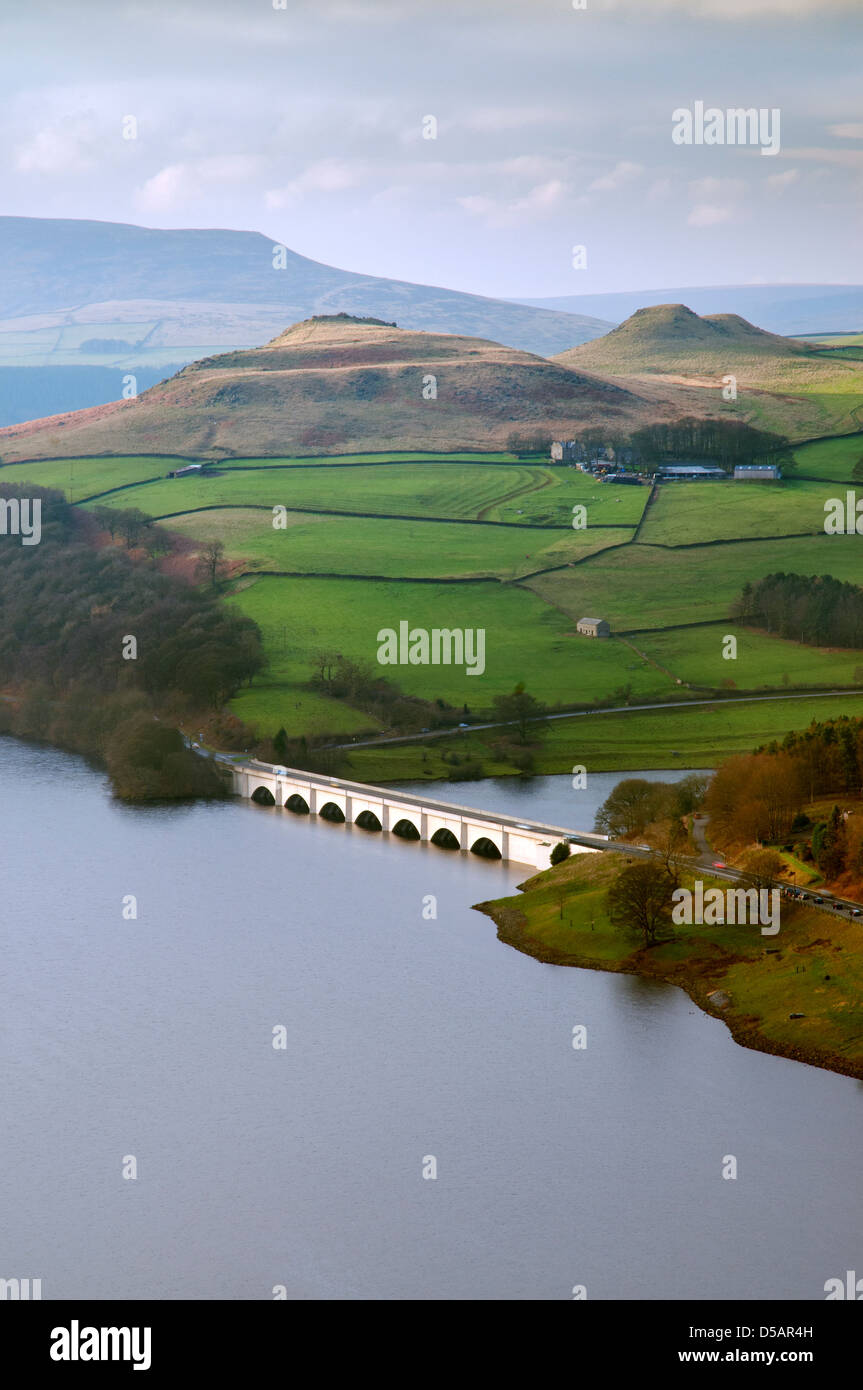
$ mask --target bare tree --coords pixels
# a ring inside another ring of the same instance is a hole
[[[221,540],[212,540],[206,542],[199,553],[195,569],[196,577],[203,582],[207,583],[211,589],[216,589],[228,571],[224,558],[224,546]]]
[[[606,901],[609,918],[613,925],[638,932],[643,938],[645,946],[655,945],[658,931],[671,922],[672,896],[676,883],[662,864],[655,860],[646,860],[623,868],[609,888]]]

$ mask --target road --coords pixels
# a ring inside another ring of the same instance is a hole
[[[527,722],[540,722],[608,714],[669,709],[683,709],[698,706],[762,702],[766,701],[826,698],[863,694],[863,689],[846,689],[812,692],[778,693],[758,696],[716,697],[702,699],[622,706],[561,712],[538,717]],[[381,735],[371,739],[351,741],[347,743],[326,745],[327,747],[339,749],[422,742],[437,738],[490,729],[513,727],[518,721],[496,721],[484,723],[472,723],[464,727],[446,728],[404,735]]]

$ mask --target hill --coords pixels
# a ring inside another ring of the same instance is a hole
[[[708,286],[533,298],[518,298],[515,302],[546,309],[597,316],[618,323],[639,308],[674,301],[684,302],[700,315],[737,312],[774,333],[786,335],[808,335],[826,332],[853,332],[863,329],[863,285],[776,284],[769,285]]]
[[[418,330],[485,336],[537,353],[550,354],[601,333],[609,324],[593,317],[525,306],[452,290],[345,271],[304,257],[259,232],[212,229],[167,230],[85,220],[0,217],[0,258],[5,269],[0,290],[0,363],[25,365],[19,353],[34,360],[34,348],[63,361],[95,342],[125,344],[142,363],[153,347],[247,345],[269,337],[279,324],[321,313],[345,312],[376,316]],[[88,360],[86,353],[73,359],[83,366]]]
[[[339,315],[314,317],[294,325],[263,347],[203,358],[134,399],[0,430],[0,452],[5,460],[98,454],[165,454],[215,458],[345,453],[354,451],[484,449],[504,447],[515,426],[565,435],[592,425],[628,429],[692,412],[691,393],[647,383],[634,389],[485,339],[413,331],[367,318]]]
[[[735,378],[739,393],[735,401],[724,406],[744,419],[796,440],[859,430],[863,395],[863,353],[857,348],[840,349],[788,339],[758,328],[737,314],[724,313],[699,316],[681,303],[642,307],[607,335],[557,355],[552,360],[570,368],[611,375],[634,390],[645,379],[698,389],[702,395],[715,400],[729,374]]]
[[[796,358],[812,358],[816,353],[804,345],[762,330],[736,314],[716,314],[701,317],[682,304],[664,304],[639,309],[621,324],[602,337],[558,355],[555,360],[574,366],[579,365],[605,371],[635,373],[652,370],[727,371],[742,360],[750,367],[754,361]]]

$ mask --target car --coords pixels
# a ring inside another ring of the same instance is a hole
[[[855,917],[859,917],[859,916],[863,915],[863,909],[857,908],[851,909],[851,915]]]
[[[458,726],[459,729],[466,729],[470,727],[469,723],[464,722],[460,722]]]
[[[714,861],[712,867],[717,868],[725,868],[728,866],[724,862],[720,861]]]
[[[431,732],[432,731],[428,728],[423,728],[422,730],[421,728],[421,733],[426,734]]]

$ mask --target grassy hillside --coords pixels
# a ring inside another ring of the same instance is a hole
[[[283,453],[270,461],[246,455],[208,477],[166,478],[179,459],[146,454],[11,464],[0,468],[0,480],[33,481],[61,488],[85,507],[140,508],[178,536],[180,560],[190,575],[196,553],[209,541],[222,540],[229,569],[226,598],[261,623],[270,664],[268,672],[234,700],[232,710],[267,736],[283,725],[291,733],[345,738],[382,729],[380,717],[329,696],[313,682],[316,654],[324,649],[376,667],[378,630],[406,620],[418,627],[484,628],[487,667],[480,677],[450,666],[380,668],[401,690],[481,713],[519,681],[549,705],[672,701],[717,689],[782,692],[858,686],[863,654],[810,647],[740,628],[727,616],[744,583],[781,570],[859,580],[859,537],[823,534],[823,498],[838,489],[832,478],[792,478],[778,487],[728,483],[661,486],[641,520],[650,489],[602,483],[575,470],[505,454],[409,455],[392,452],[309,459]],[[677,753],[702,766],[721,751],[752,746],[765,727],[768,706],[757,704],[677,713],[642,739],[636,711],[610,726],[606,716],[552,724],[537,766],[562,769],[577,760],[572,741],[591,733],[590,754],[611,766],[664,765]],[[430,743],[427,749],[356,750],[364,775],[417,775],[417,769],[453,775]],[[797,452],[799,470],[848,470],[860,441],[838,440],[803,446]],[[595,642],[577,635],[574,624],[586,614],[609,618],[613,640]],[[514,770],[498,760],[489,734],[476,749],[487,769]],[[795,714],[778,700],[770,732],[783,732]],[[722,639],[729,631],[739,638],[736,662],[722,658]],[[587,508],[587,529],[571,528],[575,505]],[[286,529],[273,529],[273,506],[287,507]],[[599,730],[615,730],[607,747]]]
[[[784,904],[778,936],[764,939],[757,925],[679,926],[664,933],[664,941],[648,950],[608,920],[605,893],[626,861],[622,855],[577,856],[525,882],[521,894],[479,905],[497,924],[501,940],[545,962],[632,973],[677,984],[707,1011],[721,1016],[739,1043],[863,1078],[863,927],[855,921],[837,921],[814,907]],[[699,874],[705,886],[726,886]],[[683,874],[683,885],[692,887],[693,875]]]
[[[555,360],[568,367],[610,375],[634,386],[642,379],[658,379],[667,385],[686,385],[699,388],[704,396],[719,397],[724,376],[733,375],[738,382],[738,399],[724,404],[728,412],[796,439],[834,432],[861,429],[859,411],[863,406],[863,361],[842,352],[826,352],[815,345],[763,331],[734,313],[699,316],[682,304],[664,304],[641,309],[608,334],[557,355]]]
[[[655,420],[676,418],[692,406],[676,386],[635,389],[483,339],[410,331],[372,321],[332,315],[293,326],[262,348],[201,359],[137,398],[69,416],[0,431],[0,453],[7,460],[65,455],[175,453],[204,458],[295,453],[340,454],[376,449],[382,442],[408,450],[436,451],[504,449],[515,426],[565,437],[590,425],[626,431]],[[705,399],[698,408],[701,414],[713,408]]]

